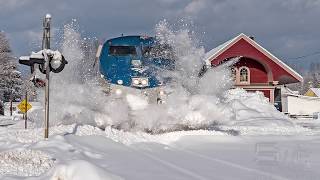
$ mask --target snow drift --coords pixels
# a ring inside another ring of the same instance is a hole
[[[52,158],[44,152],[43,152],[39,150],[25,149],[21,148],[20,149],[16,149],[12,150],[4,151],[0,153],[0,174],[5,175],[27,176],[38,176],[50,169],[53,166],[54,162],[53,158]]]
[[[75,160],[65,165],[61,165],[57,167],[51,179],[52,180],[103,180],[122,180],[122,178],[107,172],[103,169],[96,166],[86,161],[82,160]]]

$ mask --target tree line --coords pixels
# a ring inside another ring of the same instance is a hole
[[[12,102],[19,101],[20,101],[22,96],[22,88],[23,82],[21,77],[21,73],[17,68],[18,61],[13,55],[8,40],[3,32],[0,32],[0,101],[5,102],[14,101]]]
[[[293,90],[299,91],[300,94],[304,94],[311,88],[320,88],[320,62],[311,62],[309,68],[303,68],[302,66],[292,65],[291,66],[295,69],[302,75],[304,80],[302,83],[298,83],[290,85],[287,86]]]

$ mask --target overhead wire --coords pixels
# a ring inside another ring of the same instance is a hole
[[[318,51],[308,54],[296,57],[290,58],[285,59],[287,60],[297,60],[309,57],[317,55],[320,55],[320,51]]]

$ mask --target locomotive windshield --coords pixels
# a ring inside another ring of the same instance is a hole
[[[109,54],[112,55],[120,56],[135,55],[137,54],[135,46],[110,46],[109,50]]]

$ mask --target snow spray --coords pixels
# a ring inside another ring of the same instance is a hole
[[[233,83],[230,68],[231,62],[214,68],[210,68],[201,78],[197,75],[204,63],[205,49],[201,46],[197,45],[197,41],[188,28],[184,27],[173,30],[165,20],[158,23],[155,28],[156,37],[159,42],[168,44],[172,47],[176,58],[175,71],[171,72],[164,72],[163,76],[171,77],[172,81],[165,88],[165,92],[170,92],[165,104],[147,104],[140,96],[128,94],[126,98],[118,99],[105,95],[97,82],[92,65],[94,61],[93,48],[89,48],[88,39],[82,39],[76,20],[64,26],[61,49],[69,64],[63,72],[52,77],[51,96],[51,125],[79,123],[95,125],[103,128],[110,127],[131,131],[145,131],[153,133],[158,133],[178,130],[207,129],[217,126],[253,125],[258,126],[275,125],[291,125],[286,117],[276,110],[261,93],[247,93],[241,89],[231,90]]]

